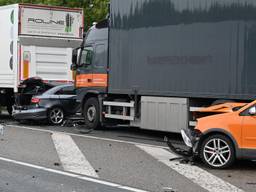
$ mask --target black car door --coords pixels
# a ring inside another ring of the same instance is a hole
[[[57,93],[58,94],[61,105],[65,112],[69,114],[72,114],[76,113],[77,109],[78,109],[78,105],[76,97],[75,89],[74,86],[67,86],[69,87],[65,87],[59,90]]]

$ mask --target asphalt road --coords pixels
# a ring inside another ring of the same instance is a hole
[[[47,171],[33,168],[22,165],[18,165],[16,164],[3,161],[0,161],[0,170],[1,168],[0,177],[0,191],[3,192],[46,192],[58,192],[56,191],[65,192],[100,192],[98,191],[107,192],[127,192],[131,190],[122,189],[118,187],[114,187],[81,179],[67,175],[62,174],[54,173]]]
[[[152,191],[156,192],[177,191],[189,192],[208,191],[245,191],[254,192],[256,185],[256,163],[249,161],[239,161],[231,168],[227,170],[210,170],[203,166],[200,162],[196,162],[196,165],[185,164],[181,164],[179,160],[170,161],[174,156],[168,149],[163,141],[164,133],[146,131],[124,127],[107,128],[103,130],[95,130],[87,134],[81,129],[72,127],[52,127],[47,125],[29,124],[19,124],[9,118],[5,115],[1,115],[0,119],[4,121],[7,125],[4,131],[4,135],[0,137],[0,166],[1,170],[0,175],[0,191],[86,191]],[[178,143],[182,143],[179,135],[170,135]]]

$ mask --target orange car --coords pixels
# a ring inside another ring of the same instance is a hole
[[[225,168],[231,165],[237,159],[256,159],[256,100],[248,104],[235,104],[233,110],[222,110],[221,114],[212,115],[205,117],[197,119],[197,124],[194,130],[186,129],[188,130],[182,130],[182,135],[183,139],[187,146],[191,147],[194,154],[199,156],[207,166],[214,168]],[[204,109],[205,111],[210,112],[214,112],[214,107],[212,108]],[[215,106],[215,109],[220,110],[220,106],[218,107]],[[225,106],[233,106],[229,104],[230,105],[222,105],[225,109]]]

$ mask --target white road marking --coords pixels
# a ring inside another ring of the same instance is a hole
[[[244,191],[231,184],[221,179],[202,169],[196,166],[192,166],[187,164],[181,164],[177,161],[171,161],[168,159],[176,158],[177,156],[164,149],[156,148],[147,146],[137,145],[135,145],[139,148],[152,156],[160,162],[161,162],[168,166],[175,171],[189,179],[196,184],[209,191],[210,192],[242,192]]]
[[[55,146],[56,150],[58,154],[64,170],[72,172],[89,176],[94,177],[98,177],[98,176],[94,169],[88,161],[70,136],[66,134],[54,133],[52,136],[53,142]]]
[[[98,179],[85,176],[78,175],[73,173],[63,172],[65,171],[56,170],[40,166],[23,162],[5,158],[4,157],[0,157],[0,161],[2,161],[15,164],[18,165],[24,166],[48,172],[57,174],[74,178],[82,180],[99,184],[103,185],[120,189],[122,189],[134,192],[149,192],[144,190],[143,190],[127,186],[114,183]]]
[[[1,125],[0,123],[0,135],[3,136],[4,134],[4,125]]]
[[[16,128],[25,129],[29,130],[42,132],[54,134],[55,133],[63,133],[72,136],[81,137],[91,139],[106,141],[113,142],[128,144],[137,145],[149,146],[150,147],[161,148],[170,149],[167,147],[163,146],[153,145],[141,143],[128,141],[112,139],[99,137],[86,135],[77,134],[66,132],[56,131],[41,129],[31,127],[23,126],[13,125],[9,124],[5,126],[7,126]]]

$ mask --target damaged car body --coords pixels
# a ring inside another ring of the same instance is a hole
[[[50,89],[54,87],[55,85],[49,83],[45,83],[41,78],[33,77],[34,78],[29,78],[22,82],[19,87],[18,92],[15,96],[15,103],[14,107],[17,108],[25,107],[28,105],[30,105],[30,102],[33,96],[38,95],[39,95]]]
[[[16,100],[16,105],[14,105],[13,115],[14,119],[19,120],[17,121],[24,120],[48,120],[49,123],[55,125],[59,125],[63,123],[66,117],[72,115],[76,113],[78,108],[78,104],[76,101],[76,96],[75,89],[73,85],[74,84],[56,85],[45,83],[40,79],[30,79],[24,83],[19,95],[17,95]]]
[[[207,112],[215,114],[196,119],[198,120],[195,128],[188,128],[181,131],[182,137],[185,144],[189,147],[190,151],[189,156],[198,157],[209,167],[214,168],[226,168],[232,165],[236,159],[256,159],[256,129],[255,131],[256,123],[256,101],[249,103],[229,103],[208,107],[199,112]],[[177,149],[173,148],[171,141],[166,142],[172,151],[177,153]],[[181,154],[179,149],[178,151],[179,155],[187,156],[188,152]]]

